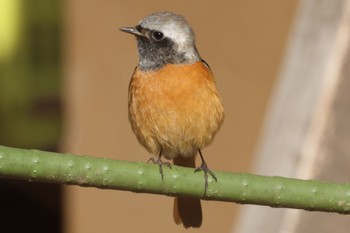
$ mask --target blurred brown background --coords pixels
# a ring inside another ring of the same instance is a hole
[[[51,126],[27,130],[31,132],[51,132],[52,142],[16,144],[6,140],[0,141],[3,145],[55,150],[57,148],[64,152],[133,161],[147,161],[149,155],[138,143],[129,126],[127,115],[127,92],[129,80],[137,61],[136,44],[134,38],[118,31],[121,26],[135,26],[140,19],[152,12],[167,10],[183,14],[194,28],[197,38],[197,46],[201,55],[210,65],[216,77],[218,88],[223,98],[226,114],[224,125],[216,137],[213,144],[203,151],[211,169],[238,172],[249,172],[252,156],[255,150],[264,114],[280,63],[298,1],[249,1],[239,0],[215,2],[191,1],[166,2],[162,1],[123,1],[109,0],[103,1],[90,0],[56,1],[46,9],[39,8],[41,2],[35,7],[18,0],[14,1],[20,12],[27,11],[34,17],[43,14],[56,19],[51,30],[50,24],[43,23],[49,30],[46,35],[52,35],[46,40],[54,40],[60,53],[57,69],[47,72],[53,74],[52,88],[45,89],[40,106],[46,111],[62,109],[54,114],[55,123]],[[63,192],[63,231],[83,233],[96,232],[186,232],[183,228],[174,224],[172,218],[173,199],[163,196],[65,186]],[[203,201],[204,222],[201,229],[187,231],[216,232],[230,232],[234,225],[238,208],[237,204]],[[37,81],[38,73],[34,73],[26,82],[31,83],[33,78],[44,87],[49,87],[47,79]],[[7,69],[8,64],[2,60],[0,73]],[[2,116],[9,111],[2,102]],[[2,127],[9,125],[2,117]],[[43,62],[38,67],[48,67],[47,63]],[[26,41],[22,37],[22,44],[26,45]],[[16,68],[17,60],[11,65]],[[15,132],[21,129],[8,129]],[[42,22],[48,22],[46,17]],[[46,44],[43,39],[40,44]],[[32,48],[32,43],[26,46]],[[23,84],[24,88],[31,87]]]

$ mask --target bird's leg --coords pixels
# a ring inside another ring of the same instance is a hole
[[[202,171],[204,172],[205,184],[204,198],[206,195],[206,194],[208,186],[208,172],[217,183],[217,179],[215,175],[208,167],[205,161],[201,151],[202,150],[198,149],[201,160],[202,161],[201,166],[195,169],[195,172]]]
[[[157,164],[159,167],[159,171],[161,175],[161,179],[163,180],[164,179],[163,172],[163,165],[164,165],[170,168],[171,170],[171,164],[168,162],[163,162],[161,159],[162,154],[162,150],[161,148],[159,155],[157,159],[156,159],[153,157],[151,157],[148,161],[148,162],[151,161],[154,163],[152,164]]]

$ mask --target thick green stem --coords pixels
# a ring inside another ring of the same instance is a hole
[[[119,161],[105,158],[98,158],[31,150],[18,149],[0,146],[0,177],[65,184],[70,184],[107,189],[127,190],[134,192],[152,193],[173,196],[190,196],[210,200],[226,201],[247,204],[267,205],[273,207],[282,207],[295,208],[315,211],[336,212],[344,214],[350,214],[350,184],[344,184],[330,183],[313,180],[302,180],[279,177],[269,177],[247,174],[233,173],[214,171],[218,180],[216,183],[209,175],[209,185],[206,197],[203,197],[204,191],[204,177],[202,172],[194,173],[194,169],[172,166],[172,169],[164,167],[164,180],[162,181],[157,165],[144,163]]]

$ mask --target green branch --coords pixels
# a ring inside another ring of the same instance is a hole
[[[204,188],[204,178],[201,172],[194,173],[194,169],[172,166],[172,169],[164,168],[164,178],[162,182],[157,165],[144,163],[120,161],[104,158],[98,158],[31,150],[18,149],[0,146],[0,177],[17,179],[65,184],[70,184],[107,189],[127,190],[134,192],[161,194],[171,196],[190,196],[210,200],[226,201],[247,204],[267,205],[273,207],[285,207],[317,211],[334,212],[345,214],[350,214],[350,184],[344,184],[330,183],[312,180],[302,180],[279,177],[269,177],[246,174],[238,174],[214,171],[219,181],[215,182],[210,176],[207,196],[203,198]]]

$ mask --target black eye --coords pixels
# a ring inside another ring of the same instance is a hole
[[[142,27],[139,25],[138,24],[135,28],[137,31],[141,33],[142,31]]]
[[[164,38],[164,34],[161,32],[157,31],[153,31],[151,32],[152,38],[156,41],[162,41]]]

